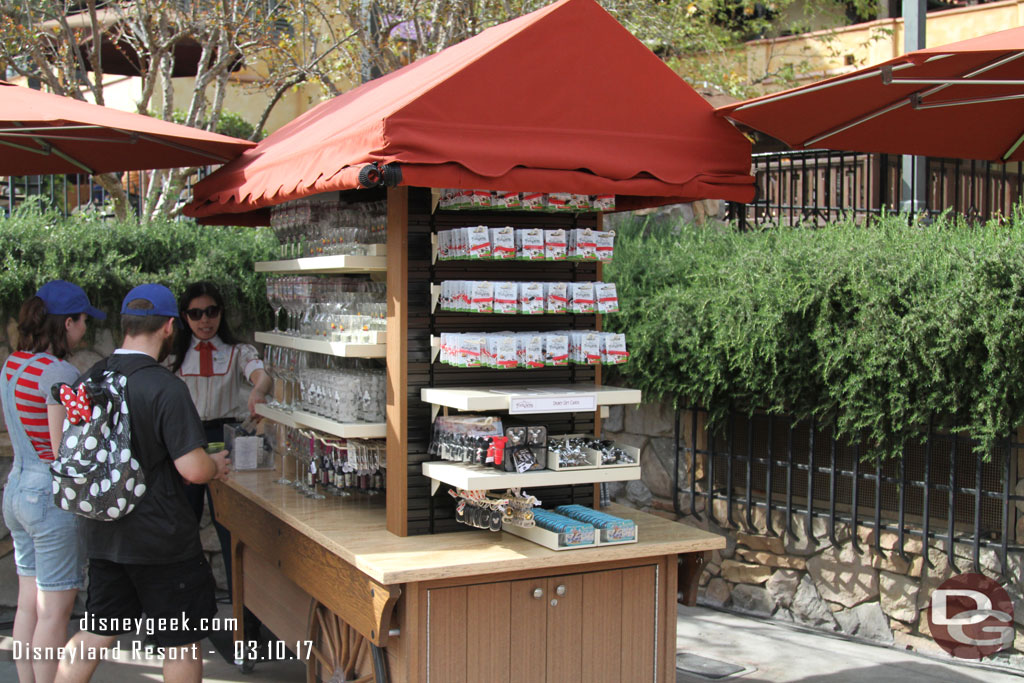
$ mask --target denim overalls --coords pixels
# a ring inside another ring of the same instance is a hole
[[[14,393],[17,382],[26,369],[43,354],[36,354],[24,362],[7,382],[5,372],[0,368],[0,398],[14,453],[13,464],[3,494],[3,520],[10,530],[14,543],[16,571],[19,576],[35,576],[38,590],[51,591],[73,589],[81,589],[84,585],[84,552],[78,537],[77,516],[56,506],[53,501],[53,482],[48,462],[39,458],[36,450],[27,435],[17,412]]]

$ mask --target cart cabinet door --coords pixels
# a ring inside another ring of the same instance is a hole
[[[557,683],[649,683],[656,680],[658,616],[658,574],[655,564],[633,568],[428,590],[427,629],[427,681],[442,683],[477,682],[516,683],[521,681]]]

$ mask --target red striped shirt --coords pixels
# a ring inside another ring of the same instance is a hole
[[[38,380],[44,368],[55,361],[50,357],[42,356],[35,359],[25,370],[19,378],[15,390],[15,409],[30,441],[41,460],[54,460],[50,438],[47,415],[46,398],[39,389]],[[8,382],[21,367],[34,354],[24,351],[18,351],[11,355],[4,367],[5,378]]]

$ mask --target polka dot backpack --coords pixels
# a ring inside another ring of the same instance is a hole
[[[139,460],[132,454],[130,423],[127,400],[127,375],[105,369],[98,377],[85,379],[76,388],[63,383],[54,387],[54,392],[68,413],[63,425],[63,435],[57,456],[52,464],[54,503],[62,508],[91,519],[102,521],[117,521],[132,512],[146,491],[145,475]]]

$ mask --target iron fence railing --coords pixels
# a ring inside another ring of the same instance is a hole
[[[16,207],[30,197],[40,197],[50,206],[67,216],[77,211],[90,210],[103,210],[109,199],[107,191],[86,174],[59,174],[50,175],[8,176],[0,180],[0,215],[9,216]],[[140,211],[151,180],[151,171],[133,171],[125,174],[123,180],[129,203],[136,213]],[[211,173],[213,167],[201,167],[189,178],[177,204],[179,206],[191,201],[193,185]]]
[[[710,435],[703,427],[706,415],[697,409],[677,412],[675,427],[675,510],[678,515],[706,516],[717,525],[777,537],[786,529],[794,529],[794,518],[799,514],[806,538],[814,540],[813,520],[826,519],[827,539],[838,546],[837,528],[848,524],[850,541],[859,552],[859,528],[874,529],[872,544],[881,553],[882,530],[896,533],[895,550],[905,559],[906,540],[917,537],[922,544],[924,560],[932,568],[927,549],[939,548],[948,555],[950,566],[959,571],[954,557],[956,544],[968,544],[973,569],[980,572],[982,547],[994,550],[1005,573],[1009,554],[1024,552],[1024,538],[1016,537],[1017,510],[1024,495],[1016,495],[1017,463],[1024,445],[1008,437],[984,460],[973,451],[976,442],[967,437],[937,432],[929,427],[919,440],[904,446],[901,456],[883,461],[863,461],[864,443],[848,443],[834,438],[830,427],[780,416],[730,414],[723,432]],[[752,518],[756,507],[764,511],[763,533]],[[725,503],[721,516],[715,513],[715,500]]]
[[[883,212],[898,212],[901,208],[901,156],[818,150],[803,150],[753,154],[753,170],[759,195],[749,204],[730,203],[726,216],[745,228],[767,225],[823,225],[835,220],[847,218],[864,221]],[[997,164],[981,161],[928,158],[926,162],[925,183],[925,207],[917,212],[934,216],[949,210],[973,220],[985,220],[1009,215],[1024,193],[1024,170],[1021,163]]]

